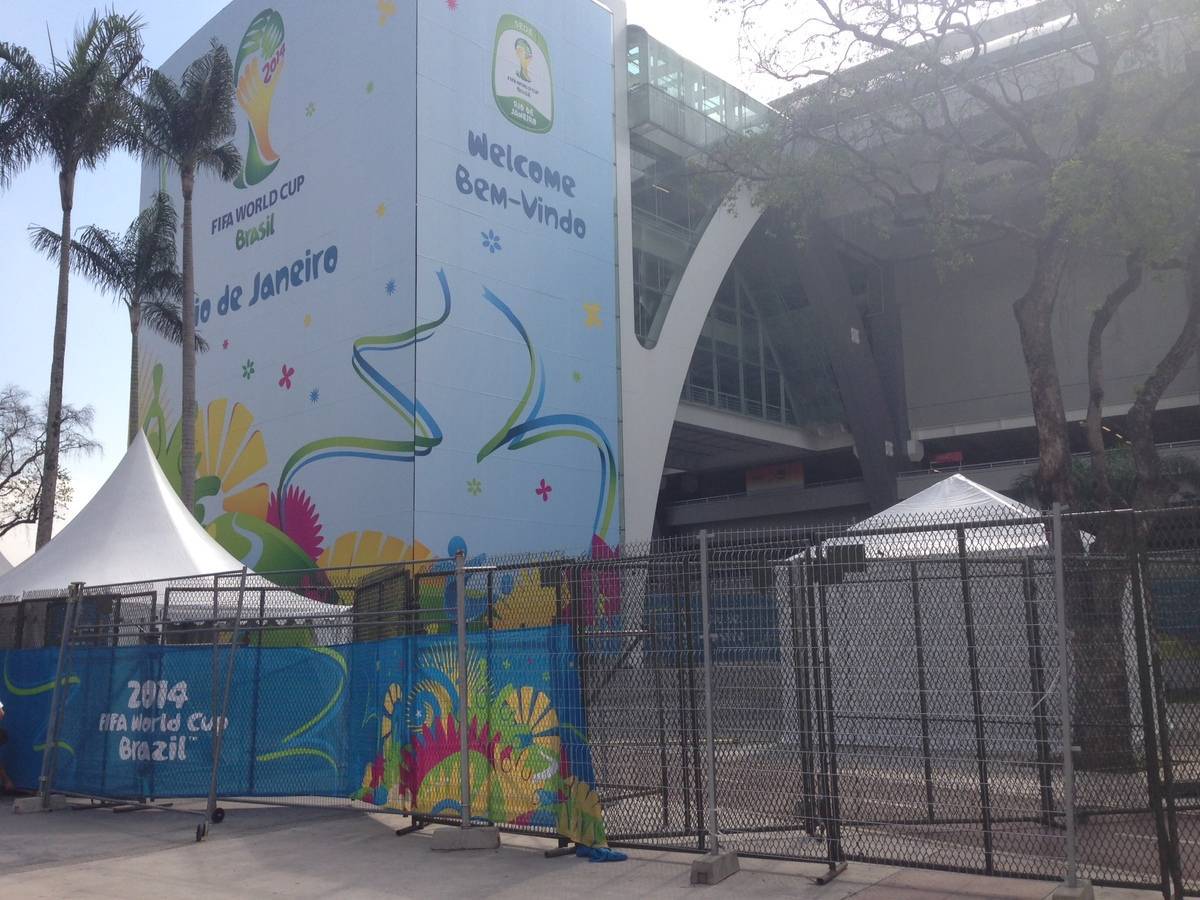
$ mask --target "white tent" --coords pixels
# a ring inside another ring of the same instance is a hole
[[[90,585],[119,584],[240,570],[242,564],[212,539],[179,500],[154,457],[146,439],[140,433],[94,499],[69,522],[53,540],[20,565],[0,576],[0,596],[17,596],[30,591],[48,590],[61,591],[74,580]]]
[[[928,557],[957,554],[959,550],[957,529],[921,531],[899,534],[871,535],[855,538],[853,534],[889,529],[915,528],[944,524],[953,526],[964,525],[965,550],[967,554],[1004,553],[1048,548],[1046,528],[1038,523],[971,528],[972,523],[1000,522],[1040,517],[1038,511],[978,484],[959,474],[955,474],[849,529],[850,535],[825,542],[825,546],[862,544],[867,559]]]
[[[63,593],[69,583],[79,581],[90,587],[137,583],[137,595],[127,598],[126,607],[143,604],[149,616],[150,595],[156,596],[161,607],[165,584],[150,586],[150,582],[176,582],[216,573],[239,573],[243,564],[218,544],[185,508],[163,473],[141,432],[98,493],[57,536],[25,562],[0,575],[0,598],[14,599],[30,592]],[[247,615],[257,615],[261,603],[263,612],[274,619],[342,616],[348,611],[277,587],[266,578],[249,573],[244,608]],[[172,592],[168,614],[170,619],[227,617],[237,609],[239,577],[235,574],[221,578],[219,589]]]
[[[1030,656],[1053,646],[1055,614],[1054,570],[1047,530],[1035,510],[956,474],[792,558],[776,579],[802,604],[810,595],[826,615],[830,685],[839,701],[838,748],[853,755],[857,748],[889,748],[921,753],[925,741],[933,752],[966,759],[975,746],[972,668],[980,684],[985,736],[989,746],[1004,745],[1015,754],[1032,753],[1031,723],[1035,708],[1053,716],[1055,699],[1042,684],[1044,695],[1034,698]],[[968,650],[968,640],[974,641],[974,664]]]

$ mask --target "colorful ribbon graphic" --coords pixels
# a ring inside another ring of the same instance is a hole
[[[450,289],[444,271],[437,272],[444,303],[443,312],[436,320],[418,325],[409,331],[393,335],[363,337],[353,343],[352,365],[359,378],[413,430],[413,439],[397,440],[350,436],[330,437],[308,443],[292,454],[281,471],[277,495],[282,498],[295,477],[303,468],[318,461],[336,458],[353,458],[403,462],[412,462],[416,457],[427,455],[443,441],[443,434],[435,419],[421,403],[407,396],[368,360],[368,354],[396,351],[413,346],[430,338],[434,330],[448,319],[452,305]],[[284,508],[280,505],[281,528]]]
[[[485,288],[483,297],[501,312],[519,333],[526,346],[530,363],[530,375],[523,397],[500,431],[478,452],[477,461],[481,462],[502,447],[519,450],[550,439],[569,437],[583,440],[596,447],[600,460],[600,487],[593,533],[604,539],[610,528],[616,504],[617,488],[617,467],[615,455],[603,430],[591,419],[573,414],[540,415],[547,389],[544,368],[525,327],[509,307],[489,289]],[[530,409],[536,385],[537,393]]]

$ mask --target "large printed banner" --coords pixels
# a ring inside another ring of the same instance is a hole
[[[456,639],[451,636],[412,636],[336,647],[240,648],[236,651],[218,777],[221,796],[272,797],[313,796],[345,798],[399,811],[458,816],[461,810]],[[559,626],[469,637],[469,745],[473,815],[500,823],[549,828],[588,845],[604,842],[603,825],[586,738],[579,682],[569,627]],[[57,757],[55,789],[116,798],[207,796],[212,770],[214,728],[218,720],[230,649],[205,647],[143,646],[75,649],[66,674],[67,697]],[[58,650],[13,650],[4,655],[3,697],[11,739],[6,751],[9,774],[20,787],[37,787]]]
[[[591,0],[349,0],[335,4],[296,0],[234,0],[162,67],[175,78],[216,39],[228,48],[236,70],[236,137],[244,167],[232,183],[199,176],[194,199],[197,328],[208,343],[197,368],[197,517],[228,550],[259,573],[291,570],[295,587],[322,582],[319,569],[488,552],[591,548],[598,557],[612,556],[619,541],[613,26],[611,13]],[[177,485],[180,467],[180,350],[147,334],[144,340],[141,424],[165,472]],[[176,172],[149,168],[143,177],[143,204],[165,189],[182,209]]]

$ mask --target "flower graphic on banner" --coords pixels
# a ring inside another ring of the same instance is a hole
[[[397,283],[395,278],[388,280],[385,285],[385,293],[389,296],[395,295],[397,288]]]
[[[537,651],[537,660],[527,659],[532,642],[553,641],[546,649],[556,658],[554,647],[570,647],[568,629],[560,626],[557,632],[505,633],[493,651],[504,657],[498,677],[472,649],[467,661],[468,721],[466,737],[472,816],[510,824],[558,828],[563,837],[594,847],[605,844],[603,809],[590,782],[593,771],[581,720],[578,679],[571,665],[562,666],[550,679],[543,650]],[[378,806],[431,815],[457,815],[461,809],[461,741],[456,713],[459,700],[454,640],[433,639],[415,651],[412,687],[406,692],[402,684],[385,682],[375,689],[382,692],[376,757],[364,764],[362,782],[351,798]]]
[[[567,777],[564,781],[559,798],[559,816],[557,825],[560,834],[575,836],[578,842],[587,846],[602,846],[606,843],[601,802],[595,790],[589,785],[572,777]]]
[[[381,27],[386,25],[389,19],[396,13],[397,9],[395,0],[377,0],[376,4],[379,14],[379,24]]]
[[[585,567],[579,571],[580,612],[585,623],[591,624],[619,614],[621,607],[621,569],[615,565],[602,565],[603,561],[614,561],[620,558],[619,549],[611,548],[599,535],[593,535],[591,549],[591,559],[602,564],[592,567]]]
[[[540,481],[540,485],[535,489],[535,493],[540,496],[543,502],[549,502],[551,493],[553,489],[551,485],[550,486],[543,477]]]
[[[600,317],[601,307],[599,304],[589,303],[582,305],[586,315],[585,327],[590,328],[599,328],[604,325]]]
[[[499,235],[490,229],[486,232],[481,232],[482,240],[482,246],[492,254],[502,250]]]
[[[222,343],[222,350],[229,350],[230,343],[229,339],[224,339]]]
[[[309,396],[309,401],[314,404],[318,403],[320,399],[320,394],[319,389],[314,388],[310,391]]]
[[[398,716],[402,717],[404,713],[404,706],[402,702],[403,690],[399,684],[391,684],[386,692],[383,707],[385,715],[380,719],[380,736],[386,742],[392,738],[393,733],[400,730],[397,726],[402,726],[402,722],[398,723],[394,721]]]
[[[473,496],[478,496],[482,494],[483,490],[483,484],[477,479],[470,479],[467,483],[467,491]]]
[[[287,390],[292,389],[292,377],[295,373],[295,368],[289,367],[286,363],[281,366],[282,376],[278,382],[279,386]]]
[[[347,604],[352,603],[356,584],[377,569],[389,564],[411,561],[419,562],[433,557],[432,551],[419,542],[410,546],[404,540],[376,531],[364,531],[343,534],[321,553],[316,562],[321,569],[355,567],[352,585],[345,579],[340,579],[337,594],[341,603]],[[417,572],[423,567],[416,567]]]
[[[199,459],[196,472],[196,490],[197,504],[205,509],[204,524],[209,523],[223,513],[246,513],[261,519],[266,519],[270,493],[266,483],[252,483],[252,479],[268,466],[267,446],[259,430],[250,431],[255,418],[242,404],[220,399],[209,404],[207,410],[198,411],[196,421],[196,446]]]
[[[546,627],[554,623],[558,617],[559,611],[569,604],[571,598],[570,583],[561,576],[561,572],[553,568],[524,569],[512,589],[495,600],[493,606],[493,628],[498,631],[526,628]],[[506,658],[502,664],[505,669],[511,668],[512,661]]]
[[[284,498],[285,513],[281,520],[278,498],[277,494],[271,493],[267,512],[266,521],[273,526],[280,529],[314,561],[321,556],[323,548],[322,528],[319,515],[311,498],[302,490],[294,486],[288,488]]]
[[[522,750],[534,746],[543,753],[549,768],[539,769],[537,773],[547,778],[556,771],[561,744],[558,734],[559,720],[548,696],[528,686],[505,693],[501,698],[507,705],[512,716],[514,730],[511,736]]]
[[[255,373],[255,365],[253,360],[247,359],[242,367],[242,377],[247,381],[251,380]]]

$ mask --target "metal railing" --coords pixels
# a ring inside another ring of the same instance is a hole
[[[89,587],[0,606],[0,649],[4,652],[11,721],[47,723],[10,743],[9,773],[20,783],[140,805],[171,797],[206,797],[206,825],[218,821],[222,799],[335,806],[412,815],[414,823],[482,824],[572,841],[819,861],[832,877],[849,861],[1158,888],[1175,895],[1200,890],[1200,853],[1191,837],[1200,807],[1200,509],[1003,517],[978,509],[860,526],[708,534],[625,546],[608,558],[551,554],[398,563],[371,568],[209,577],[114,587]],[[23,765],[13,765],[12,744],[48,747]]]
[[[1032,467],[1039,464],[1038,457],[1011,459],[980,463],[932,466],[926,470],[913,470],[899,473],[896,477],[900,480],[905,480],[928,477],[949,472],[986,471],[1005,468],[1024,467]],[[1200,450],[1200,440],[1180,441],[1155,444],[1157,451],[1186,450]],[[1091,456],[1087,451],[1072,454],[1072,459],[1085,460]]]

